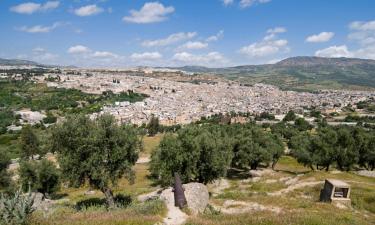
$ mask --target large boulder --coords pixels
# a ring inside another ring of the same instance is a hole
[[[204,184],[198,183],[187,183],[189,184],[184,184],[183,186],[185,190],[185,195],[187,202],[188,207],[193,214],[201,213],[204,211],[208,204],[209,198],[209,193],[207,188]]]

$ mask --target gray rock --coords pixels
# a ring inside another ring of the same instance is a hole
[[[209,193],[207,188],[204,184],[198,183],[187,183],[189,184],[184,184],[183,186],[185,190],[185,195],[187,202],[188,207],[193,214],[195,214],[202,213],[205,209],[207,207],[209,199]]]

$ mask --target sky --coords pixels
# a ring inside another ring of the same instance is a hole
[[[174,66],[195,65],[211,67],[219,67],[240,65],[274,63],[285,58],[296,56],[349,57],[375,59],[375,0],[173,0],[146,1],[137,0],[0,0],[0,58],[28,59],[41,63],[59,65],[73,65],[83,67],[108,67],[123,68],[133,66]]]

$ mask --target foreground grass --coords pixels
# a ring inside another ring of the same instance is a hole
[[[166,212],[165,204],[159,200],[142,203],[136,203],[131,205],[124,209],[120,209],[108,211],[103,207],[97,206],[98,207],[93,206],[82,211],[78,211],[71,207],[61,207],[55,210],[52,214],[46,215],[39,213],[34,214],[31,220],[31,224],[36,225],[61,225],[65,224],[74,225],[82,225],[86,224],[101,225],[150,225],[161,221]]]

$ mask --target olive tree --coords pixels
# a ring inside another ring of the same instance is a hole
[[[22,158],[27,159],[33,158],[33,156],[40,153],[39,142],[39,141],[37,137],[33,131],[30,125],[27,125],[22,128],[20,138],[20,142],[22,151],[21,156],[22,154]]]
[[[282,142],[278,135],[276,135],[266,132],[259,128],[255,126],[249,126],[242,128],[240,127],[238,128],[233,147],[234,156],[232,165],[236,167],[246,168],[257,169],[261,163],[267,164],[272,163],[272,168],[274,168],[277,162],[283,153],[284,147]]]
[[[29,189],[37,191],[43,194],[43,197],[46,197],[51,194],[56,192],[60,186],[60,175],[58,170],[53,162],[44,159],[40,161],[27,161],[21,162],[19,172],[20,177],[20,181],[24,191],[28,191]]]
[[[70,117],[64,122],[57,125],[52,131],[52,149],[58,152],[58,160],[63,176],[71,185],[76,186],[84,185],[86,181],[94,188],[98,189],[104,193],[108,206],[111,208],[115,207],[114,197],[112,190],[112,186],[116,185],[119,179],[124,177],[132,181],[134,180],[134,173],[131,167],[137,162],[140,145],[140,140],[135,129],[130,126],[119,126],[112,115],[102,115],[93,121],[84,115]]]
[[[162,140],[157,149],[152,154],[151,168],[150,169],[153,175],[156,176],[163,185],[168,185],[173,183],[173,173],[178,172],[184,182],[197,181],[205,184],[225,175],[232,159],[231,144],[230,140],[223,130],[221,130],[221,126],[216,125],[206,126],[196,126],[191,125],[178,131],[177,136],[168,133]]]

